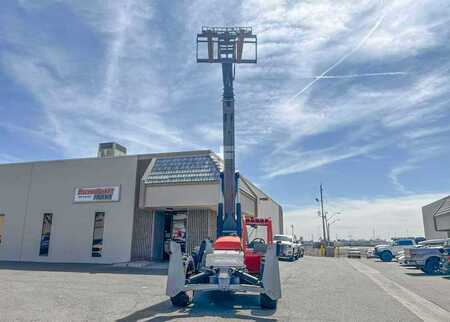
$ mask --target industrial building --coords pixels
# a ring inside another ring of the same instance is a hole
[[[425,238],[430,239],[450,238],[450,196],[446,196],[448,197],[443,198],[425,206],[422,208],[423,222],[424,226]]]
[[[163,260],[168,256],[167,246],[171,238],[179,241],[185,251],[189,252],[205,238],[215,239],[217,206],[221,199],[220,175],[223,161],[210,150],[156,154],[126,155],[126,149],[115,143],[100,144],[97,158],[91,158],[9,164],[0,164],[0,260],[96,263],[115,263],[139,260]],[[244,216],[272,217],[274,233],[282,233],[283,222],[282,207],[242,175],[239,184],[239,198]]]

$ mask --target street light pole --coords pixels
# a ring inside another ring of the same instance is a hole
[[[330,235],[331,237],[330,232],[330,226],[340,220],[338,219],[340,218],[335,218],[334,220],[330,222],[330,220],[328,220],[326,224],[327,224],[327,232],[328,238],[331,238]]]
[[[325,221],[325,216],[323,202],[323,187],[321,183],[320,186],[320,195],[321,211],[323,231],[324,241],[327,242],[328,240],[326,232]]]

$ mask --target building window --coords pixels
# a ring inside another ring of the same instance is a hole
[[[102,257],[103,243],[103,235],[104,229],[105,213],[103,212],[96,212],[95,214],[94,227],[93,233],[92,252],[92,257]]]
[[[49,251],[50,237],[51,232],[52,218],[53,214],[49,213],[45,213],[43,217],[42,231],[41,235],[40,248],[39,256],[48,256]]]
[[[3,232],[4,228],[5,216],[4,214],[0,214],[0,246],[2,243]]]

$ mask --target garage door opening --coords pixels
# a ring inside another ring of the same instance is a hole
[[[3,232],[4,228],[5,216],[4,214],[0,214],[0,245],[2,244],[3,240]]]
[[[186,237],[187,219],[187,215],[186,211],[169,211],[165,213],[164,220],[164,245],[163,260],[168,260],[170,255],[170,242],[171,240],[175,241],[180,244],[182,252],[185,253],[186,251]]]

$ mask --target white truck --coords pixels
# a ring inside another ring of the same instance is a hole
[[[295,242],[294,237],[290,235],[285,235],[278,234],[274,235],[273,239],[275,243],[279,244],[279,258],[289,259],[287,260],[293,261],[303,256],[301,246],[301,244]]]
[[[417,247],[417,245],[414,238],[399,238],[397,239],[393,239],[390,244],[383,245],[379,245],[375,246],[374,251],[374,255],[379,258],[384,262],[389,262],[401,251],[405,249],[413,248]]]

